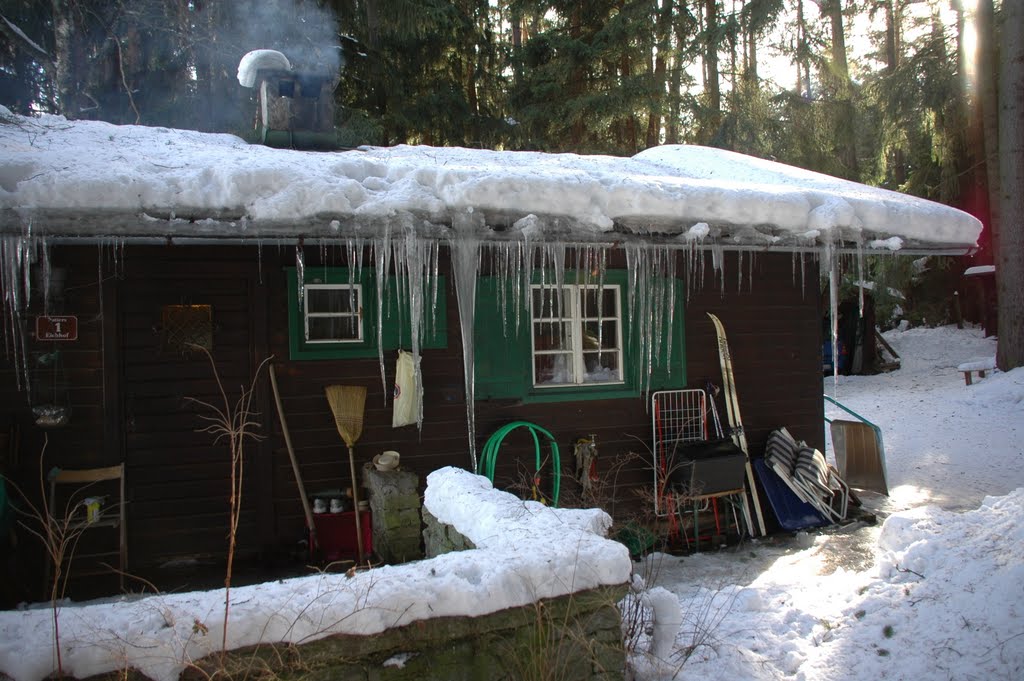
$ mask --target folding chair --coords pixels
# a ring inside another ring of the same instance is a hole
[[[55,469],[49,474],[50,490],[49,503],[50,521],[63,525],[67,534],[90,532],[97,529],[118,529],[118,559],[120,588],[124,590],[124,574],[127,567],[127,548],[124,463],[110,467],[70,470]],[[116,504],[106,503],[90,509],[88,499],[101,496],[107,497],[116,496]],[[85,555],[72,555],[67,558],[82,560],[90,559],[98,560],[113,554],[113,552],[98,552]],[[47,575],[48,580],[54,567],[49,564]],[[76,570],[75,574],[80,576],[89,572]],[[101,570],[95,569],[90,572],[97,575]]]
[[[826,521],[840,521],[846,518],[849,499],[849,487],[832,466],[828,465],[820,451],[795,440],[784,427],[771,433],[766,446],[765,461],[799,499],[811,505]]]

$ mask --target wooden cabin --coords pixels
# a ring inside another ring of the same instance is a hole
[[[157,219],[135,208],[20,207],[16,191],[0,209],[8,355],[0,367],[0,422],[17,434],[5,455],[5,474],[37,504],[49,470],[124,465],[127,567],[129,590],[208,585],[191,577],[222,566],[227,551],[230,451],[226,442],[205,430],[213,407],[222,408],[252,386],[251,438],[246,443],[236,566],[237,575],[304,565],[305,516],[268,374],[272,365],[296,461],[307,492],[352,487],[347,451],[324,391],[328,385],[357,385],[368,389],[361,434],[353,449],[358,469],[384,450],[400,451],[402,468],[421,477],[443,466],[473,467],[491,434],[508,423],[526,420],[550,432],[560,448],[562,504],[601,504],[619,523],[654,520],[651,395],[658,390],[706,389],[727,429],[719,351],[709,312],[721,318],[728,335],[744,429],[752,456],[760,456],[769,432],[781,425],[816,447],[823,448],[821,258],[833,255],[803,241],[755,246],[724,229],[706,241],[667,239],[664,230],[547,236],[558,248],[507,247],[508,239],[523,243],[506,221],[467,256],[464,239],[433,218],[431,230],[407,231],[408,215],[394,217],[394,229],[361,232],[304,216],[240,230],[237,217],[189,207]],[[422,422],[392,427],[396,353],[417,347],[422,379]],[[518,432],[504,441],[495,484],[532,495],[536,449],[528,433]],[[10,602],[44,597],[43,555],[33,537],[18,531]],[[572,451],[582,439],[596,443],[596,464],[586,472],[589,494],[583,500]],[[117,587],[109,561],[97,574],[73,583],[72,596]],[[545,449],[537,494],[550,497],[553,465]],[[472,262],[473,292],[457,282]],[[428,258],[411,267],[408,254],[425,247]],[[464,326],[464,311],[475,294],[473,324]],[[465,363],[464,327],[472,343],[472,363]],[[583,332],[551,331],[563,323]],[[467,365],[475,379],[467,392]]]

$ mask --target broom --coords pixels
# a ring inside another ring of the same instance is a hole
[[[365,399],[367,390],[364,386],[345,386],[333,385],[325,387],[325,393],[334,416],[337,429],[348,449],[352,487],[352,493],[356,531],[358,559],[360,564],[363,559],[363,540],[359,506],[358,483],[354,459],[354,446],[362,432]]]

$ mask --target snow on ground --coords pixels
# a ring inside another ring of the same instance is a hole
[[[737,548],[681,558],[659,554],[637,565],[649,585],[659,585],[677,594],[684,617],[673,654],[659,661],[641,653],[633,657],[638,679],[700,678],[714,680],[795,678],[803,680],[924,679],[1024,679],[1024,369],[991,375],[967,387],[957,365],[994,356],[995,340],[983,338],[980,330],[949,327],[887,332],[886,338],[902,356],[902,369],[883,375],[825,378],[824,391],[883,429],[891,497],[867,496],[864,502],[886,520],[878,526],[859,524],[780,539],[750,541]],[[642,639],[639,649],[649,649],[652,643]]]
[[[369,635],[424,619],[451,616],[478,616],[605,585],[625,584],[632,568],[626,546],[604,537],[612,519],[599,509],[556,509],[494,489],[488,479],[457,468],[443,468],[429,474],[424,506],[442,522],[452,525],[478,548],[441,555],[426,561],[377,568],[352,575],[329,573],[233,588],[226,635],[224,631],[224,590],[218,590],[61,605],[59,619],[63,672],[82,678],[132,666],[156,681],[173,681],[190,663],[217,652],[225,635],[229,651],[263,642],[305,643],[338,633]],[[50,609],[44,605],[0,613],[0,680],[37,681],[56,671]]]

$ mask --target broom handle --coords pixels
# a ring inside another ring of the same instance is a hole
[[[358,558],[360,565],[364,557],[363,536],[360,513],[359,504],[358,484],[354,459],[354,453],[353,446],[349,445],[348,447],[351,477],[352,479],[352,494],[356,532]]]
[[[287,425],[276,378],[275,366],[271,363],[269,371],[274,398],[283,434],[300,497],[310,534],[311,539],[310,554],[319,547],[314,519],[302,479]]]

